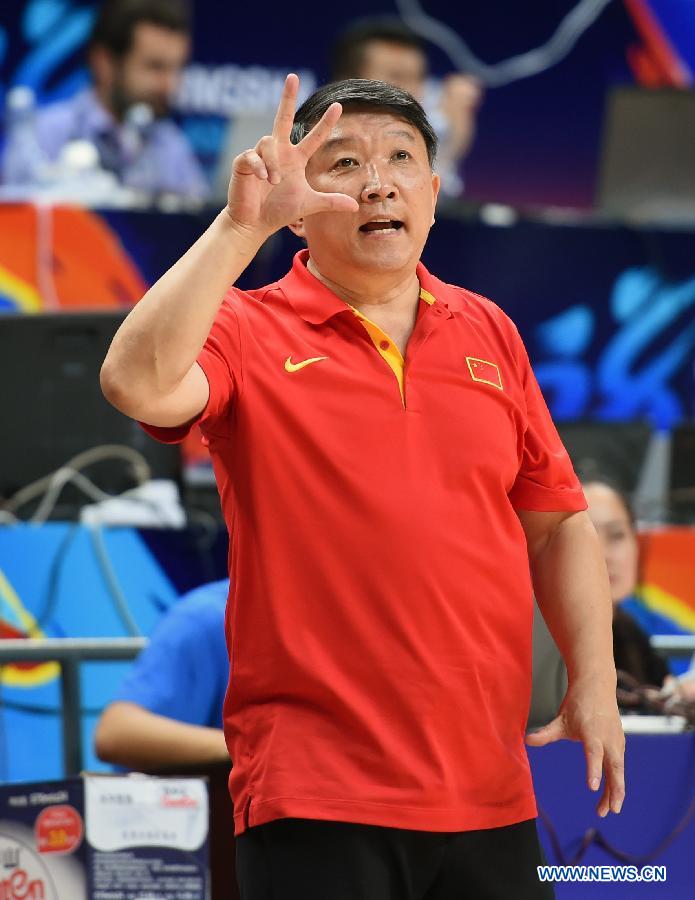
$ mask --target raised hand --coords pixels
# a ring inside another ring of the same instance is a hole
[[[344,194],[316,192],[305,179],[307,162],[325,141],[342,114],[342,108],[339,103],[332,104],[308,134],[295,146],[290,140],[300,79],[292,73],[287,77],[275,118],[272,134],[262,137],[254,149],[247,150],[234,159],[228,193],[227,213],[236,225],[266,236],[299,219],[319,212],[332,211],[354,212],[359,208],[356,200]]]

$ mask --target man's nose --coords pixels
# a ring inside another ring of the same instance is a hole
[[[367,180],[361,192],[361,198],[363,202],[383,200],[384,199],[395,199],[397,192],[395,185],[389,183],[389,179],[381,174],[376,166],[369,166],[367,169]]]

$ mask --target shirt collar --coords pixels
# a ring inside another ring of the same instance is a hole
[[[291,270],[278,282],[279,287],[297,314],[306,321],[312,324],[322,324],[336,314],[352,311],[350,306],[338,297],[325,285],[309,271],[307,264],[309,257],[309,250],[301,250],[295,254]],[[456,289],[431,275],[423,264],[418,262],[416,272],[422,289],[435,298],[433,306],[442,305],[451,313],[463,310],[464,301]]]
[[[89,134],[109,133],[118,129],[118,124],[110,112],[105,108],[94,89],[86,89],[81,93],[77,102],[84,127]]]

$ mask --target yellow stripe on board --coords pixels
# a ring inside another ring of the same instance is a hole
[[[58,678],[60,674],[60,665],[54,661],[36,665],[29,669],[24,669],[12,664],[6,664],[0,668],[0,680],[4,686],[9,687],[30,688],[42,686]]]
[[[0,293],[13,300],[18,304],[20,310],[26,312],[39,312],[42,308],[41,298],[37,290],[32,286],[9,271],[0,264]]]
[[[26,668],[21,668],[14,664],[6,664],[0,667],[0,681],[3,685],[15,687],[33,687],[42,685],[57,678],[60,673],[60,665],[55,662],[49,662]],[[26,632],[28,637],[35,638],[45,637],[34,618],[23,605],[19,597],[0,568],[0,594],[9,607],[15,614],[19,622]]]
[[[641,585],[637,593],[649,609],[662,614],[673,620],[678,625],[685,630],[695,632],[695,610],[684,601],[653,585]]]
[[[0,570],[0,594],[11,609],[15,614],[22,627],[26,632],[28,637],[36,638],[45,636],[40,631],[34,618],[23,605],[19,597],[1,569]]]

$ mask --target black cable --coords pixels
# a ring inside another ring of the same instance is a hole
[[[639,855],[630,854],[612,845],[596,827],[586,829],[577,851],[569,859],[564,853],[557,833],[547,813],[539,807],[539,817],[545,825],[554,852],[561,865],[575,865],[579,863],[591,846],[595,844],[619,861],[641,867],[653,861],[664,852],[667,848],[687,827],[695,817],[695,797],[689,804],[684,814],[671,832],[650,851]],[[673,704],[673,708],[665,709],[665,700],[653,696],[654,690],[642,685],[628,673],[618,670],[617,696],[620,708],[663,715],[667,713],[683,715],[691,725],[695,723],[695,711],[694,704],[684,702]]]
[[[663,716],[680,716],[684,718],[686,727],[690,729],[695,728],[695,701],[680,699],[676,696],[661,696],[658,686],[642,684],[630,674],[619,669],[617,669],[617,688],[616,692],[619,709],[631,712]]]
[[[592,845],[596,844],[620,862],[631,864],[641,867],[656,860],[688,826],[695,817],[695,798],[688,805],[686,811],[677,824],[652,850],[646,853],[635,855],[622,850],[612,845],[595,826],[587,829],[576,853],[568,859],[563,850],[557,832],[549,816],[542,808],[538,808],[539,817],[547,830],[553,850],[560,865],[569,866],[578,864]]]

